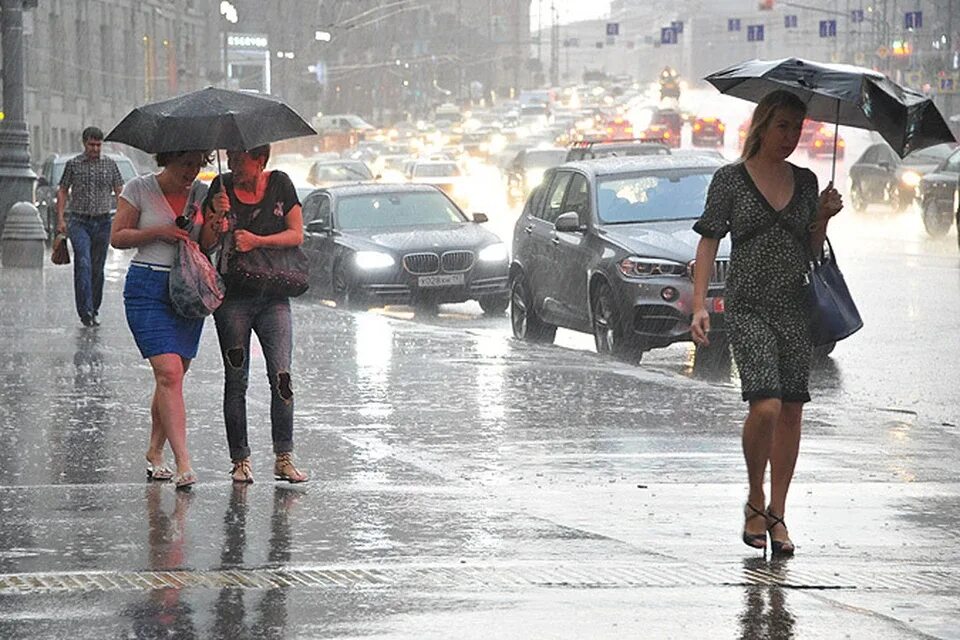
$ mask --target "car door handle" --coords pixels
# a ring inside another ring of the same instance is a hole
[[[560,244],[560,239],[556,236],[554,236],[551,241],[554,246],[559,246]]]
[[[525,226],[524,231],[525,233],[530,234],[533,232],[534,226],[532,224]]]

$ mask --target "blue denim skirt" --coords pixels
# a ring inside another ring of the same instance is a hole
[[[183,318],[173,311],[168,292],[169,271],[157,270],[132,262],[126,277],[124,289],[124,300],[127,322],[143,358],[164,354],[176,354],[188,359],[196,358],[204,319]]]

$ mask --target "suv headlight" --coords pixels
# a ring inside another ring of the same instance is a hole
[[[483,248],[478,254],[478,258],[480,262],[490,263],[493,262],[505,262],[508,257],[507,248],[505,243],[496,243]]]
[[[546,170],[541,168],[535,168],[526,170],[526,177],[527,187],[530,189],[541,184],[545,175]]]
[[[911,170],[906,170],[902,175],[900,179],[903,184],[909,187],[915,187],[920,184],[922,176],[918,172]]]
[[[631,256],[621,260],[618,265],[620,272],[628,278],[638,278],[662,276],[684,276],[687,272],[687,266],[682,263],[668,260]]]
[[[358,268],[365,270],[380,269],[389,267],[394,265],[395,261],[393,257],[387,253],[374,251],[360,251],[355,254],[355,263]]]

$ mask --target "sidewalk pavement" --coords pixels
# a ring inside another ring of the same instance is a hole
[[[744,492],[738,434],[743,408],[728,386],[672,377],[646,367],[626,367],[581,352],[517,344],[505,326],[439,327],[366,313],[342,313],[309,298],[295,301],[295,371],[297,462],[313,476],[307,485],[276,485],[270,476],[269,405],[262,358],[251,363],[250,409],[255,485],[232,486],[221,418],[222,372],[212,321],[206,326],[199,355],[187,376],[188,431],[200,483],[189,494],[144,481],[142,457],[149,428],[152,374],[138,355],[123,319],[121,289],[127,257],[112,253],[100,328],[83,328],[73,310],[70,268],[48,266],[41,272],[0,269],[0,638],[696,638],[960,638],[960,500],[956,428],[919,428],[906,416],[811,414],[787,518],[800,549],[792,560],[770,562],[739,543],[739,512]]]

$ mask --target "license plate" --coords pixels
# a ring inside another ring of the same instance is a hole
[[[426,288],[450,286],[463,285],[465,282],[464,274],[448,274],[421,276],[418,279],[418,286],[422,288]]]

